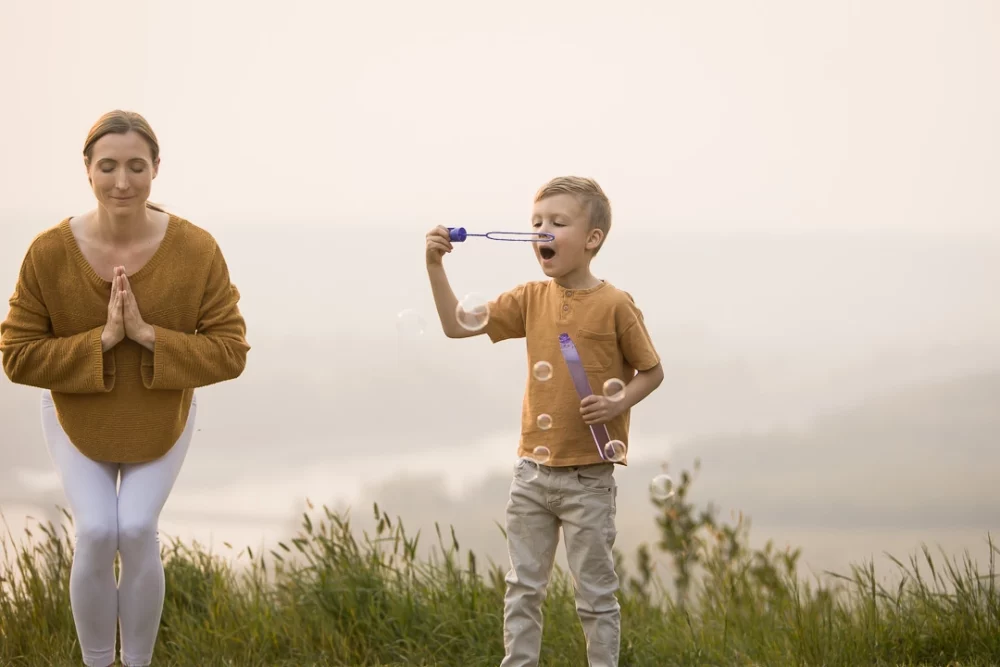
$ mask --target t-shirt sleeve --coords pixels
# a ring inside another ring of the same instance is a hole
[[[485,332],[494,344],[507,339],[523,338],[526,336],[525,321],[525,305],[524,300],[525,290],[523,284],[500,295],[488,304],[489,319],[485,328]]]
[[[618,335],[619,346],[626,361],[631,366],[638,371],[647,371],[659,365],[660,359],[645,325],[641,310],[637,307],[631,296],[626,293],[627,299],[622,302],[616,310],[616,328]]]

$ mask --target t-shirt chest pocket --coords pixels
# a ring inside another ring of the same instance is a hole
[[[599,332],[581,328],[578,332],[578,350],[583,368],[589,371],[606,371],[611,367],[619,353],[616,332]]]

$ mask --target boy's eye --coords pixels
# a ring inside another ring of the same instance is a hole
[[[138,167],[133,167],[132,170],[135,173],[141,173],[144,171],[144,167],[140,166]]]

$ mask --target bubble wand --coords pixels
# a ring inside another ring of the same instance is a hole
[[[567,333],[563,333],[558,336],[562,355],[569,369],[572,380],[581,400],[592,394],[588,378],[582,365],[578,350],[570,337]],[[605,450],[611,439],[605,424],[594,424],[589,426],[600,456],[602,460],[608,460]]]
[[[448,227],[450,241],[455,242],[464,242],[469,237],[483,237],[491,240],[502,241],[513,241],[543,243],[551,242],[554,238],[554,235],[548,233],[530,232],[507,232],[493,231],[486,233],[468,233],[464,227]]]

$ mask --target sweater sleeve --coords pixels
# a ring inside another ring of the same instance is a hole
[[[101,336],[104,325],[70,336],[58,337],[53,334],[49,313],[44,301],[31,256],[30,250],[23,262],[13,294],[10,298],[8,315],[0,325],[0,352],[5,373],[12,382],[67,393],[100,393],[112,391],[115,377],[115,364],[113,351],[102,352]]]
[[[143,348],[141,370],[144,385],[151,390],[180,390],[197,388],[233,379],[242,374],[250,347],[245,338],[246,326],[238,306],[240,295],[236,286],[231,283],[228,268],[220,249],[216,246],[204,292],[195,333],[179,332],[154,325],[155,341],[153,351]]]

